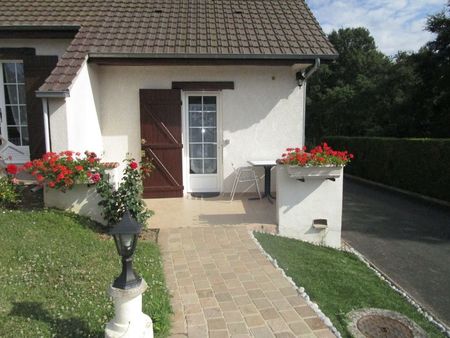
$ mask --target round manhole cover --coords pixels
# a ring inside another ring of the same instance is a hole
[[[351,334],[356,338],[423,338],[427,337],[426,333],[415,323],[408,318],[396,312],[380,309],[375,309],[371,308],[352,311],[348,316],[350,321],[348,328]]]
[[[414,338],[414,336],[411,329],[399,321],[395,319],[389,317],[377,315],[368,315],[360,318],[357,322],[357,327],[361,333],[363,333],[366,337],[375,338],[381,337],[386,338]]]

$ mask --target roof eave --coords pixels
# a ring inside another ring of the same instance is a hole
[[[68,90],[64,91],[36,91],[35,93],[37,98],[65,98],[70,96],[70,94]]]
[[[304,54],[300,55],[292,54],[167,54],[163,53],[159,54],[131,53],[103,53],[91,52],[88,53],[89,59],[102,58],[119,58],[142,59],[219,59],[242,60],[273,60],[312,61],[318,58],[322,60],[327,60],[332,61],[338,58],[338,54]]]

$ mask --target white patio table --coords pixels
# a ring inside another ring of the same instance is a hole
[[[256,167],[264,167],[265,176],[264,183],[264,193],[262,197],[260,198],[267,198],[271,203],[273,198],[274,199],[276,198],[271,195],[271,170],[275,165],[276,167],[276,161],[274,160],[252,160],[247,162],[249,163],[249,164]],[[253,199],[255,198],[250,198]]]

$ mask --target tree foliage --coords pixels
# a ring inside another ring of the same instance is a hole
[[[374,39],[366,28],[343,28],[328,35],[330,40],[339,52],[339,57],[336,62],[322,66],[308,83],[307,110],[307,123],[306,130],[308,139],[312,142],[325,135],[419,137],[450,137],[450,19],[449,15],[450,5],[444,11],[428,18],[426,30],[436,34],[434,40],[429,42],[416,53],[399,52],[395,57],[388,57],[377,50]]]

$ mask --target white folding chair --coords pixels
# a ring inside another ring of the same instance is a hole
[[[254,185],[256,185],[256,189],[259,197],[261,200],[261,194],[259,189],[258,178],[255,171],[253,167],[240,167],[236,168],[233,163],[231,164],[234,171],[235,177],[232,188],[231,193],[231,197],[230,201],[233,201],[237,188],[240,183],[249,182],[254,182]]]

